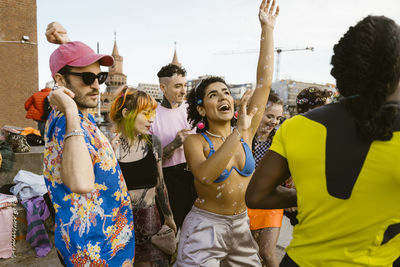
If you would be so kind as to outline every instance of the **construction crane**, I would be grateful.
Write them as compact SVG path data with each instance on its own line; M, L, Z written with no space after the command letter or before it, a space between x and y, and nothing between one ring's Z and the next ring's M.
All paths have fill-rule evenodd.
M280 62L281 54L282 52L299 51L307 50L314 51L314 47L308 46L304 48L291 48L287 49L278 47L273 50L277 53L276 61L275 74L275 81L279 81L280 67ZM214 54L216 55L222 55L239 54L258 53L260 49L244 49L242 50L235 50L220 52Z

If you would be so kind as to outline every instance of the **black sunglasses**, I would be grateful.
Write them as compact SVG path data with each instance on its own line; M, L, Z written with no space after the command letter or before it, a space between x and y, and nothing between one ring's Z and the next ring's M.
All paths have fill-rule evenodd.
M108 72L101 72L97 75L91 72L84 72L80 73L76 72L66 72L66 74L69 74L82 77L83 82L87 85L92 85L97 77L98 81L98 83L101 84L103 84L106 80L108 76Z

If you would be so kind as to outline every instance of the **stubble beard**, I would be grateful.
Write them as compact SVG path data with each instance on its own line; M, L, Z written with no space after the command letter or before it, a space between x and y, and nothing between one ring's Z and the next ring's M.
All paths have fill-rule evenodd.
M176 96L175 99L176 103L180 106L185 100L185 95L181 96Z
M81 109L88 109L97 107L98 103L98 99L95 103L96 104L90 104L85 101L85 97L87 97L87 95L83 95L80 91L79 89L78 89L68 82L67 83L67 88L71 90L75 95L75 97L73 98L76 103L78 108Z

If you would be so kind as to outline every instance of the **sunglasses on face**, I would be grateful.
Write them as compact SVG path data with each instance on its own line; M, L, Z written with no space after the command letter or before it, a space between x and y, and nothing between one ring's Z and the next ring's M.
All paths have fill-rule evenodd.
M76 72L67 72L67 74L78 76L80 76L85 84L87 85L91 85L94 83L95 79L98 79L98 83L101 84L103 84L106 80L108 76L108 72L101 72L98 74L97 75L91 72L84 72L80 73Z

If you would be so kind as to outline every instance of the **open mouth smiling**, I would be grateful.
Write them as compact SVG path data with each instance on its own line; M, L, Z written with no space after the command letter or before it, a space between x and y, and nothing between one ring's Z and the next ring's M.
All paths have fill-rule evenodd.
M224 104L218 107L218 111L230 111L230 106L228 104Z

